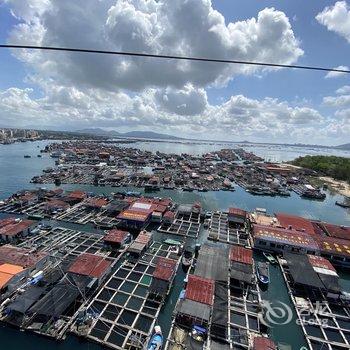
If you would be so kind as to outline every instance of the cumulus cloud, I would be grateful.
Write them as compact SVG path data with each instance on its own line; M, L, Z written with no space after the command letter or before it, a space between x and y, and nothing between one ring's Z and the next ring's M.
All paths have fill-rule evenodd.
M327 96L323 98L323 103L329 106L336 107L342 107L350 105L350 95L341 95L339 96Z
M221 87L239 75L268 73L271 69L240 65L231 65L99 55L16 50L12 54L25 64L30 75L25 78L41 92L40 97L33 90L12 88L0 92L0 120L6 126L35 126L71 129L96 126L112 128L146 129L194 137L193 131L203 138L239 139L246 138L294 142L315 139L315 129L319 130L318 135L341 135L346 129L345 111L330 120L315 109L299 104L292 105L286 101L272 98L253 99L243 95L234 95L217 105L209 102L206 89ZM283 12L270 8L263 9L254 17L234 22L227 22L221 13L214 9L210 0L106 0L102 1L88 0L6 0L18 22L11 31L8 39L8 43L134 51L161 54L188 55L192 56L293 64L303 55L300 42L295 36L288 18ZM347 93L339 92L340 97Z
M339 94L345 94L350 93L350 86L348 85L346 85L336 90L336 93Z
M337 78L345 75L348 73L342 72L337 72L331 71L326 74L325 78L329 79L330 78ZM341 65L336 67L332 68L334 69L341 70L349 70L349 67L347 66Z
M49 45L144 52L159 54L170 54L229 59L251 60L289 64L295 62L303 53L298 40L294 35L288 17L282 12L270 7L260 11L257 17L233 23L226 24L224 16L213 8L210 0L176 0L172 1L140 0L108 0L104 1L86 0L30 0L25 2L18 0L7 0L15 16L23 21L12 30L9 41L14 44L27 43L41 45ZM116 57L70 53L31 52L26 50L13 52L17 57L32 67L41 75L53 77L64 85L74 84L82 86L98 87L114 91L119 88L140 91L145 88L170 86L181 88L187 84L204 87L210 84L224 84L238 74L249 74L259 71L261 68L220 64L123 57Z
M321 24L327 27L328 30L334 32L343 37L350 43L350 9L346 1L338 1L332 6L327 7L321 12L316 16L317 21Z
M198 115L204 112L208 104L206 91L202 88L196 89L191 85L186 85L184 88L179 90L169 87L165 89L158 89L155 93L155 97L157 102L165 111L181 115Z
M258 137L264 135L265 138L290 138L301 126L306 129L324 124L324 117L317 111L311 108L290 106L287 102L269 98L259 99L252 99L242 95L236 95L219 105L212 105L207 101L205 91L188 86L183 90L166 89L162 94L156 89L148 89L131 97L125 93L103 92L97 89L90 89L80 90L76 88L46 85L44 97L37 98L31 97L32 90L26 89L9 89L0 93L0 119L10 125L15 124L20 117L24 126L35 122L43 127L51 126L63 128L80 128L90 126L114 127L125 126L170 132L194 130L198 133L206 134L208 138L214 134L226 138L247 136ZM189 101L198 100L198 104L190 102L199 108L185 107ZM179 113L178 108L183 109Z

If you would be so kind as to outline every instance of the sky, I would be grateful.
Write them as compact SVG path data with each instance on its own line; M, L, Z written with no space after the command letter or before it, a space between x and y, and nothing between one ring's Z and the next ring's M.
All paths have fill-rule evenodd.
M149 130L183 137L237 141L277 142L334 145L350 142L350 74L254 67L250 66L75 53L0 49L0 127L17 127L62 130L75 130L98 127L116 131ZM350 45L350 3L346 1L262 0L229 1L215 0L26 0L0 0L0 43L30 45L56 46L216 58L349 69Z

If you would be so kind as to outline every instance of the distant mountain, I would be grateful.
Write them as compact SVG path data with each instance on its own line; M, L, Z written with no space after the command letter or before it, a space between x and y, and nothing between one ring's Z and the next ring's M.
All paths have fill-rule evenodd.
M350 143L346 143L348 144L344 144L336 146L333 148L345 150L350 150Z
M101 136L105 136L110 138L117 137L137 138L146 139L151 139L174 140L180 140L183 138L176 137L171 135L158 133L150 131L132 131L130 132L122 133L115 131L109 131L99 128L89 128L87 129L77 130L77 132Z

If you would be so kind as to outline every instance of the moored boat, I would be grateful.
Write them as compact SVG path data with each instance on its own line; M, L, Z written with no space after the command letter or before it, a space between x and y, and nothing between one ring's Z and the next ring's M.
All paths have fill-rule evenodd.
M341 207L346 208L350 208L350 203L348 203L336 201L335 204Z
M269 275L269 263L259 262L257 264L256 271L259 282L260 282L265 285L267 285L268 284L270 280Z
M268 262L274 265L277 264L277 260L275 258L271 253L263 252L264 257L268 260Z
M194 249L193 251L192 247L186 247L184 251L184 253L182 259L182 265L186 267L188 267L192 264L194 253Z
M147 350L161 350L163 345L163 337L161 329L161 327L157 325L157 326L154 327L154 333L151 338L147 346Z

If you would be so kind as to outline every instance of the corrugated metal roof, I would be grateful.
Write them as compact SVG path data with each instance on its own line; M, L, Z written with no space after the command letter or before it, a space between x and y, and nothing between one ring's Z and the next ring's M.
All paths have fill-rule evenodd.
M265 337L258 336L254 338L253 345L253 350L276 350L277 348L274 342L270 339Z
M233 261L240 262L246 264L252 265L253 263L253 253L251 249L249 249L239 246L232 246L230 250L230 260Z
M319 225L323 226L328 234L333 237L343 239L350 240L350 227L345 226L341 226L327 223L322 223Z
M108 204L108 201L106 199L102 198L87 198L84 202L85 205L93 207L100 208Z
M159 257L154 271L153 273L153 277L156 278L164 280L169 281L174 274L175 273L176 265L176 261L172 259L161 257Z
M152 212L153 211L146 211L148 212L137 210L133 210L127 209L123 211L116 217L119 219L130 220L143 222L147 220L150 216Z
M0 265L0 272L14 275L24 270L22 266L11 264L5 263Z
M214 285L214 281L209 279L204 278L193 275L189 275L188 280L186 291L186 298L195 301L205 304L209 305L213 305Z
M34 221L28 220L22 220L22 221L6 225L1 228L0 229L0 235L13 236L15 236L20 233L24 231L34 224Z
M308 255L308 258L312 266L315 267L324 268L332 271L336 271L332 264L326 259L320 256L310 255Z
M112 263L104 258L104 257L92 254L87 253L83 253L77 257L70 267L68 272L87 276L99 278L103 276L107 271L111 264Z
M165 218L173 219L175 217L175 213L171 211L166 211L164 215L162 216Z
M247 213L246 211L239 208L235 208L231 207L230 209L229 207L229 215L233 215L243 217L245 218Z
M42 259L48 255L44 252L33 252L28 249L13 246L9 245L5 245L0 247L0 263L7 263L24 267L33 267Z
M288 214L282 213L277 213L276 216L281 226L288 228L291 226L294 230L305 232L312 235L316 234L315 230L310 220L309 220L305 218Z
M11 217L9 218L1 219L0 222L0 228L1 228L10 224L11 224L15 223L16 219L15 217Z
M258 238L281 244L285 244L317 250L319 249L318 242L313 238L317 238L314 236L312 236L306 233L290 229L254 224L253 227L253 234L254 238Z
M330 237L319 237L318 240L319 246L321 251L325 253L330 253L348 257L350 256L350 242L347 240L343 240L338 238Z
M85 196L87 196L85 192L79 190L75 190L75 191L70 192L68 196L68 197L78 199L83 199L87 197Z
M127 237L128 233L128 232L120 230L114 229L115 230L110 230L104 238L105 243L106 242L117 243L122 243L125 238Z
M148 244L150 241L152 237L152 233L150 232L145 231L141 231L135 240L138 243Z

